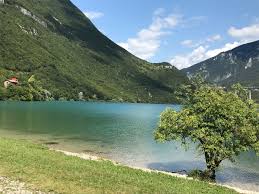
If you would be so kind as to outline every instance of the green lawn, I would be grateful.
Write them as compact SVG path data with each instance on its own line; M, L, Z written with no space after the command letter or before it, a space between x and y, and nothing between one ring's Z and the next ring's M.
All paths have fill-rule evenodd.
M33 185L37 189L44 191L54 191L58 193L130 193L188 193L192 194L197 193L208 193L235 193L234 191L218 186L214 186L204 182L188 180L177 178L163 174L149 173L121 166L117 166L108 161L88 161L75 157L70 157L63 154L48 150L48 148L25 141L5 139L0 138L0 176L5 176Z

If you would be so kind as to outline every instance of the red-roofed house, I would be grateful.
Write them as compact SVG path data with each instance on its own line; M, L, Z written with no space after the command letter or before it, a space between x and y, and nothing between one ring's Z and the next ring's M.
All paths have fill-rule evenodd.
M19 84L19 82L17 78L15 77L13 77L9 79L4 82L4 87L7 88L9 88L7 87L11 84L15 85Z

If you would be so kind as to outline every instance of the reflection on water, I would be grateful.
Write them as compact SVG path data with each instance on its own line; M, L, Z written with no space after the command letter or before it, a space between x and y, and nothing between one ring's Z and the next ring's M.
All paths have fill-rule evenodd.
M192 149L185 151L181 148L179 143L174 143L158 144L153 139L153 132L159 119L159 115L168 105L132 104L97 103L63 102L35 102L31 103L13 102L0 102L0 136L13 137L24 139L28 139L47 144L48 146L69 151L80 152L84 152L101 155L125 164L134 166L171 171L191 170L196 168L203 169L205 168L203 157L198 155L195 151L195 145ZM259 191L259 160L253 152L242 154L237 160L235 164L226 161L217 174L218 182L240 187L244 189L250 189ZM181 106L170 106L178 110Z

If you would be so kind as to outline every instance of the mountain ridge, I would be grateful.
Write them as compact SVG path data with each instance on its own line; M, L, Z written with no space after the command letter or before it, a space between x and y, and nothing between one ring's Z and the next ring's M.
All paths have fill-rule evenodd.
M239 46L231 50L221 53L216 56L194 65L188 68L183 69L182 72L183 72L190 76L196 73L202 73L207 80L214 83L227 86L238 82L248 87L252 87L254 86L259 87L259 41L255 41L253 42L247 43Z
M252 98L258 102L259 102L259 45L259 41L256 41L248 43L239 46L229 51L223 52L216 56L199 63L188 68L181 70L184 73L189 77L199 73L209 82L222 86L229 87L233 84L239 83L246 87L252 89Z
M140 59L136 57L118 45L101 33L85 15L69 0L47 0L43 1L35 0L5 0L4 4L0 4L0 16L1 20L0 29L0 72L1 70L0 79L2 82L10 76L17 76L24 84L31 76L35 76L40 87L49 91L55 99L61 98L78 100L78 94L83 92L85 100L107 100L137 102L176 102L173 92L178 85L189 81L184 74L175 68L168 68L161 64L156 65ZM6 93L4 88L2 93Z

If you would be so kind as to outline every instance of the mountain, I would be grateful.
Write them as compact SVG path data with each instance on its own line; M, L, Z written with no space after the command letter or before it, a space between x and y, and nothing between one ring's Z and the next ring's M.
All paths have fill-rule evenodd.
M235 83L240 83L245 86L250 87L259 87L259 41L255 41L247 44L242 45L229 51L220 53L219 55L185 69L181 70L189 76L193 75L199 72L201 72L208 81L221 85L228 86Z
M152 64L138 58L128 52L113 42L100 32L86 16L74 5L68 0L0 0L0 81L2 82L11 77L17 77L21 85L7 89L1 88L0 95L16 99L42 99L35 97L42 95L42 90L46 94L50 94L56 99L72 99L76 100L83 98L87 100L107 100L137 102L176 102L172 92L179 84L188 82L187 78L182 72L166 63ZM17 97L16 93L21 93L24 98Z

